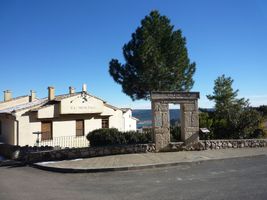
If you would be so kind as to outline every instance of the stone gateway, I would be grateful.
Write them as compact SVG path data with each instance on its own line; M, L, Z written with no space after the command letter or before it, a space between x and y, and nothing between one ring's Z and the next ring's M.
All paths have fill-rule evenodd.
M156 151L161 151L166 149L167 150L169 146L170 140L170 132L169 111L169 103L176 104L180 104L181 114L181 139L186 145L191 143L198 142L199 138L199 125L198 106L199 92L184 92L162 91L159 92L152 92L151 97L152 108L153 116L153 122L152 120L153 126L154 140L156 147Z

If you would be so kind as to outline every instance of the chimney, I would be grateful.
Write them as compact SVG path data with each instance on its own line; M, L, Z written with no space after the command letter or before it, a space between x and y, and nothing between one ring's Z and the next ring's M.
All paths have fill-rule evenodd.
M36 98L36 92L34 90L30 90L30 95L29 99L30 97L30 102L33 102Z
M55 96L55 91L54 87L50 86L48 88L48 99L49 101L54 100Z
M84 84L82 86L82 92L86 93L87 91L87 86L88 85Z
M4 90L4 101L8 101L12 99L12 92L10 90L6 90L5 92Z
M74 94L75 92L75 88L70 86L69 89L69 94Z

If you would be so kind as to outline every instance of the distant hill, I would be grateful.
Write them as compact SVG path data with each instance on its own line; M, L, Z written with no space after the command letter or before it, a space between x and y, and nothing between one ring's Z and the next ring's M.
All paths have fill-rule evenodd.
M152 124L152 113L151 109L136 109L132 111L132 115L139 120L137 124L137 128L140 128L144 126L151 126ZM170 114L170 121L172 124L176 122L177 120L179 123L180 119L180 110L178 109L171 109L169 110Z

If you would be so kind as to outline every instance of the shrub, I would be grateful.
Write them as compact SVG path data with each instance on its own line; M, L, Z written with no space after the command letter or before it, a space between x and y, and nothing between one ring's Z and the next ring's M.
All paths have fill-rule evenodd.
M114 128L109 128L111 129L97 129L87 134L87 138L90 142L91 147L92 146L97 146L116 145L135 144L137 144L148 143L152 141L152 137L151 132L139 133L141 132L133 131L125 132L121 132Z
M181 127L179 126L171 126L170 129L170 136L171 142L176 142L181 141Z

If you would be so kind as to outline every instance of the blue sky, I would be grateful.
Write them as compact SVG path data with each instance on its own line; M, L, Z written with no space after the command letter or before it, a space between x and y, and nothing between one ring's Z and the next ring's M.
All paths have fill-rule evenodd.
M108 73L108 63L113 58L117 58L123 63L122 46L131 39L131 35L140 24L140 20L152 10L157 9L163 15L168 16L176 29L181 29L187 40L187 47L191 61L195 61L197 65L197 70L194 76L195 84L192 90L201 92L200 107L212 107L213 103L207 100L205 96L212 93L215 79L221 75L231 76L234 80L233 89L239 89L239 96L249 98L251 105L256 106L267 103L267 1L263 0L163 0L137 0L133 1L127 0L87 0L20 0L16 1L10 0L0 0L0 67L1 71L0 86L1 91L8 89L12 90L14 96L29 94L29 90L34 89L39 97L47 97L47 86L54 86L57 94L68 93L68 86L73 86L80 92L83 83L87 83L89 93L102 98L114 105L122 107L143 108L150 108L150 101L133 101L121 91L121 86L115 83Z

